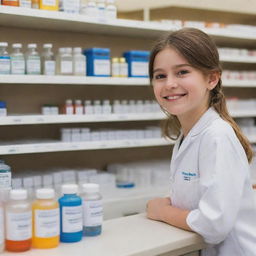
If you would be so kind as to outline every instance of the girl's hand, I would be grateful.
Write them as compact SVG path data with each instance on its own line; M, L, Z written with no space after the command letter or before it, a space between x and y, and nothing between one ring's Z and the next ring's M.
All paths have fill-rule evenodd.
M171 202L170 198L156 198L149 201L148 201L146 210L147 214L147 217L150 219L161 221L163 220L162 215L164 211L164 207L165 208L171 205Z

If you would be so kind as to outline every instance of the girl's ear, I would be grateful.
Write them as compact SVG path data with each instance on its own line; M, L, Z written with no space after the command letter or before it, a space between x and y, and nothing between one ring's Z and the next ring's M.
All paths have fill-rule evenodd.
M220 73L216 71L212 72L211 72L208 77L208 84L207 88L210 90L214 89L215 87L218 83L220 79Z

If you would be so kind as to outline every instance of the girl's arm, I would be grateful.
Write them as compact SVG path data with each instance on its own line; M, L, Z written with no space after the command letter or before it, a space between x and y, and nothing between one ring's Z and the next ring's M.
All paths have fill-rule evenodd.
M171 201L170 198L157 198L150 200L147 204L147 216L150 220L151 219L164 222L174 226L185 230L192 231L190 227L187 225L186 221L187 215L188 217L189 211L187 210L183 210L179 208L177 208L171 205Z

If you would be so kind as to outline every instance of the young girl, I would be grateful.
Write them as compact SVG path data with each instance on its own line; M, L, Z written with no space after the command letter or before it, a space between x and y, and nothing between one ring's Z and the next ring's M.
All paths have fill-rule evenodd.
M187 230L196 232L203 237L207 245L200 255L207 256L251 256L256 255L256 209L250 177L249 164L253 155L250 144L228 113L221 85L221 71L218 52L216 46L209 36L200 30L189 28L184 28L168 35L155 45L151 53L149 68L150 77L156 99L168 116L164 129L165 136L177 140L173 150L171 165L171 189L170 198L157 198L149 201L147 205L147 215L150 219L162 221L174 226Z

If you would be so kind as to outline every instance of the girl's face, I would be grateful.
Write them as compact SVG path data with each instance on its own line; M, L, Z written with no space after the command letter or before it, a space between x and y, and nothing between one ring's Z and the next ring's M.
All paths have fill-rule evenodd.
M203 113L208 109L209 91L211 89L212 85L209 80L209 76L204 75L201 71L191 66L185 58L172 48L168 47L159 52L155 57L153 69L153 80L152 80L155 96L159 104L168 112L173 115L176 115L180 121L185 118L194 119L191 117L198 117L198 114Z

